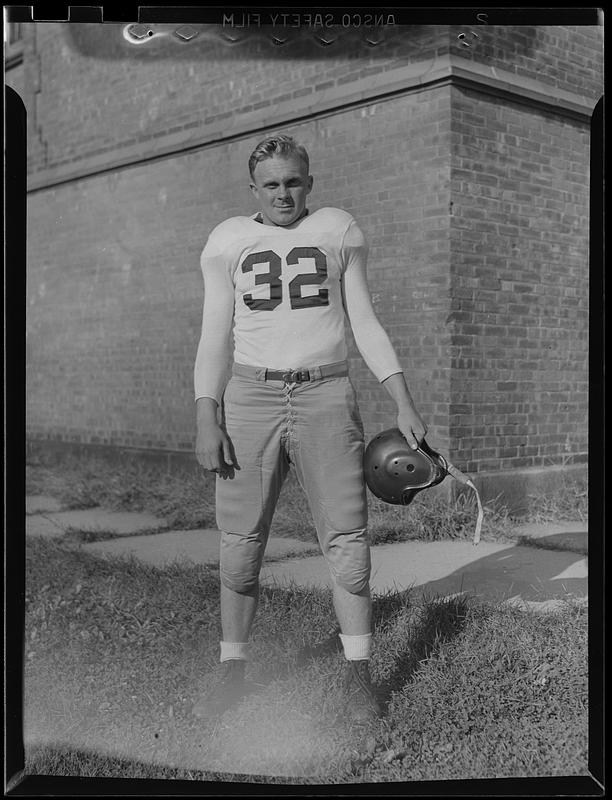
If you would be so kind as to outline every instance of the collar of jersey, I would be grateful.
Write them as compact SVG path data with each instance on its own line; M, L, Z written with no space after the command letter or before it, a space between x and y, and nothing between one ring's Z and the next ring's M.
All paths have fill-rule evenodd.
M260 211L259 211L249 217L260 224L264 224L262 215ZM309 209L305 209L304 215L298 220L295 222L300 222L304 219L309 215ZM273 227L285 227L283 226L270 226Z

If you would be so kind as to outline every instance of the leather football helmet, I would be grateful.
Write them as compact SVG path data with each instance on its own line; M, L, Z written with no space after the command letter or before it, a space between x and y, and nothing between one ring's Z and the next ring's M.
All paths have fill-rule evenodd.
M364 455L364 472L366 484L375 496L390 504L409 505L417 493L440 483L449 475L459 482L471 488L475 493L478 509L478 514L472 544L477 545L480 539L484 511L477 488L472 479L427 445L424 438L417 449L412 449L398 428L392 428L377 434L367 445Z
M367 485L374 495L388 503L395 504L408 505L419 491L439 484L448 475L448 464L444 457L429 447L424 439L417 449L412 449L398 428L391 428L378 434L369 442L364 455L364 472Z

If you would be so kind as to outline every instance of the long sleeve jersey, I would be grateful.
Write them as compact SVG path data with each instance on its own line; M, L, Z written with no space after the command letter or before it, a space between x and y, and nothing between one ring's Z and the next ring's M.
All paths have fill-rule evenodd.
M305 368L341 361L347 357L345 322L347 314L358 348L367 364L379 381L402 370L392 345L373 312L366 279L367 243L354 218L343 210L328 207L317 210L286 227L262 224L256 217L233 217L220 224L211 232L201 256L205 295L201 336L194 371L195 398L208 396L220 401L224 386L230 352L230 338L233 331L235 363L283 370Z

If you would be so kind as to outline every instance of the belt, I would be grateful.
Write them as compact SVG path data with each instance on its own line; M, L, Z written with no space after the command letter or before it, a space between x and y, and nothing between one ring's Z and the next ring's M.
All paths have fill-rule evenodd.
M299 383L316 381L326 378L348 376L348 366L347 361L330 364L308 368L278 370L261 367L255 367L234 363L232 370L233 375L252 378L258 380L276 380L288 383Z

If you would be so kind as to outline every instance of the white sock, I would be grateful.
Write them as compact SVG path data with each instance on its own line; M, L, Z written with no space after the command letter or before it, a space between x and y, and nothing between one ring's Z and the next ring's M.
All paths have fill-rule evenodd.
M345 635L341 633L339 634L343 647L346 660L365 660L370 659L372 643L372 633L360 635Z
M249 642L229 642L221 641L220 646L221 650L220 655L220 661L223 662L229 660L249 660Z

